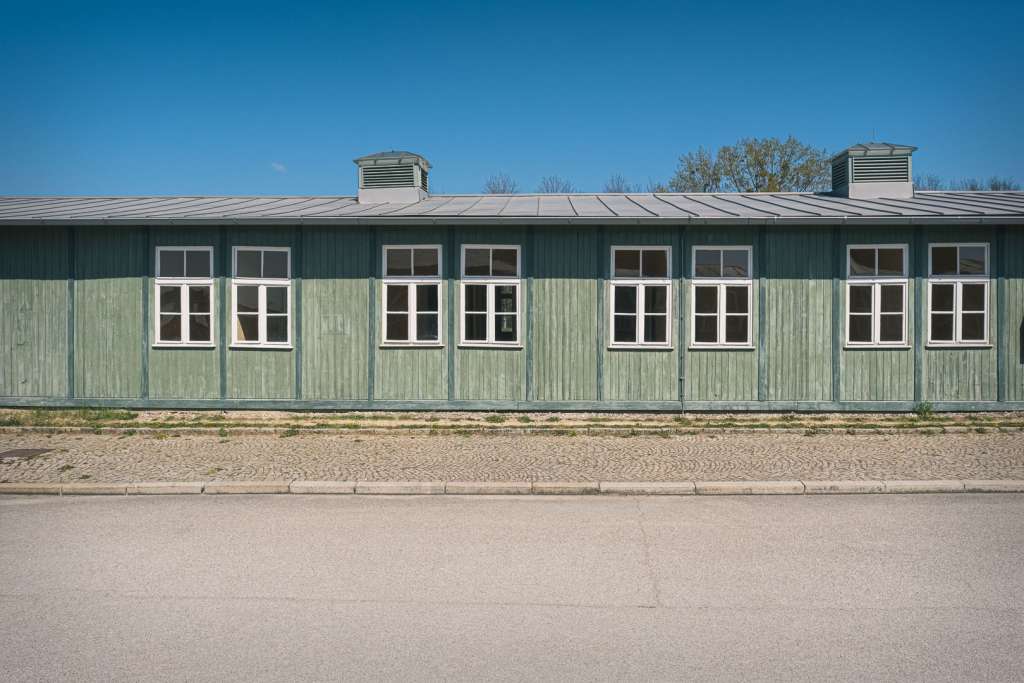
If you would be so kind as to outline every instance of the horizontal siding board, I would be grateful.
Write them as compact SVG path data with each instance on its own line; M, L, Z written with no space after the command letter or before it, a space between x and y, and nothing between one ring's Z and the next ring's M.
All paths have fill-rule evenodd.
M0 365L0 396L65 396L67 389L67 309L68 305L67 266L68 232L63 228L35 228L0 232Z

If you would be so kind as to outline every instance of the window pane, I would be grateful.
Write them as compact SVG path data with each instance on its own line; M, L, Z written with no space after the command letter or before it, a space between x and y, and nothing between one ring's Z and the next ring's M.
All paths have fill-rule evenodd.
M903 341L903 314L893 315L880 315L880 342L898 342Z
M644 309L646 313L667 313L668 286L647 286L645 289L645 298Z
M665 343L667 340L667 317L663 315L654 315L644 317L644 341L648 343Z
M513 249L494 249L492 252L492 275L497 276L509 276L514 277L518 276L517 250Z
M189 333L190 341L195 342L207 342L211 340L211 327L209 315L189 315Z
M495 341L504 342L514 342L517 338L517 320L515 315L497 315L495 321Z
M903 258L903 249L880 249L878 252L878 274L884 276L898 276L903 275L904 271Z
M236 267L235 271L236 277L242 277L257 278L261 276L260 256L260 252L256 250L245 250L241 249L236 252Z
M984 313L966 313L962 315L961 326L961 338L965 341L983 341L985 338L984 321Z
M952 284L933 284L931 287L931 310L936 311L954 311L954 294L955 286Z
M695 287L695 300L694 304L696 313L717 313L717 296L718 288L714 286Z
M160 312L165 313L176 313L181 311L180 287L176 286L160 286Z
M643 277L661 278L668 277L668 267L667 252L664 250L646 250L642 252L642 268L641 272Z
M474 276L485 276L490 275L490 251L487 249L465 249L465 275Z
M902 285L881 285L881 296L880 311L883 313L895 313L903 311L903 289Z
M463 302L465 311L487 311L487 285L466 285L464 288L465 301Z
M408 285L401 285L389 284L386 286L387 292L386 311L407 311L409 307Z
M634 286L614 286L614 312L631 314L637 312L637 288Z
M438 249L429 248L431 249L414 249L414 255L413 274L417 276L439 276Z
M194 313L208 313L211 311L210 302L210 292L211 288L208 286L191 286L189 289L189 312Z
M465 315L465 339L468 341L486 341L487 337L486 328L487 315L480 313L470 313Z
M390 341L409 341L409 317L407 313L388 313L386 316L386 323L385 340Z
M614 318L614 342L631 343L636 342L636 315L616 315Z
M438 315L435 313L417 314L417 341L438 341Z
M876 266L875 261L875 249L850 249L850 275L857 276L874 275Z
M962 284L962 311L985 311L985 286L981 284Z
M392 249L390 248L386 250L386 276L412 276L412 249Z
M287 313L287 308L288 288L284 287L266 287L266 312L269 314L282 314Z
M241 313L250 312L254 313L258 312L258 286L240 286L236 288L236 310Z
M850 315L848 319L849 321L849 338L851 342L860 342L869 343L872 341L871 332L871 316L867 315Z
M184 264L184 252L180 250L161 250L159 260L159 277L183 277L185 273Z
M239 342L258 342L258 316L254 315L238 315L236 318L236 336Z
M723 250L723 275L729 277L749 277L749 268L748 259L749 253L745 250Z
M698 249L695 253L695 262L694 277L721 277L721 250L708 250Z
M207 278L211 276L211 252L203 250L191 250L186 252L186 277Z
M931 252L931 275L953 275L957 274L957 247L932 247Z
M631 278L640 276L640 254L639 250L616 250L614 253L614 276Z
M501 285L494 287L494 311L497 313L514 313L517 309L517 287L514 285Z
M439 289L439 285L416 285L417 311L422 312L434 312L438 311Z
M855 313L868 313L872 311L872 287L868 285L854 286L849 287L849 311Z
M699 343L717 343L717 316L696 316L694 326L695 341Z
M748 303L748 287L727 286L725 297L726 313L747 313L749 308Z
M287 316L271 316L267 318L267 342L288 342L288 320Z
M932 313L931 320L930 339L938 341L953 341L953 314L938 314Z
M181 341L181 319L179 315L160 315L160 341Z
M726 318L725 343L746 343L748 340L747 325L748 327L748 317L745 315L727 315Z
M985 274L985 248L980 246L959 247L959 264L960 274Z
M263 278L278 278L283 279L288 278L288 253L283 251L265 251L263 258Z

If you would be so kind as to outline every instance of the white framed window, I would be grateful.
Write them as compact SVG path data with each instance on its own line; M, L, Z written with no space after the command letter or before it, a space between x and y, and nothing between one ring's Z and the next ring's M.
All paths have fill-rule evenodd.
M183 347L213 347L213 248L204 246L194 247L155 247L154 311L155 345Z
M660 347L671 348L671 315L672 305L671 248L662 246L613 246L611 250L610 309L611 347L624 348Z
M291 306L290 247L262 247L236 246L233 250L232 307L232 345L241 347L288 348L291 342L290 324Z
M694 246L692 253L692 266L691 345L697 348L751 348L751 293L752 289L751 258L751 246Z
M461 254L460 343L465 346L501 346L520 347L520 289L521 258L519 245L463 245Z
M388 245L383 247L382 314L383 345L406 346L442 346L441 319L441 247L437 245Z
M847 249L847 310L846 343L852 347L902 347L907 345L907 244L891 245L849 245Z
M988 344L989 289L989 243L961 243L957 244L929 244L929 290L928 294L929 344L940 346L975 346Z

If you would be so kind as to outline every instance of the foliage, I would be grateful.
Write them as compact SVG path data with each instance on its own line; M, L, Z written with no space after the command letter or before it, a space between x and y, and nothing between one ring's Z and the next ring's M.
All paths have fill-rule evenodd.
M518 184L512 177L505 173L501 172L490 177L485 183L482 192L486 194L515 194L518 190Z
M933 417L934 407L931 403L926 401L920 403L915 406L914 411L919 419L928 420Z
M576 192L574 185L568 180L555 175L543 177L537 189L537 193L571 193Z
M827 189L830 181L829 154L824 150L817 150L789 136L784 141L777 138L745 138L732 145L723 146L715 153L702 147L679 158L679 166L668 186L675 192L717 192L722 191L763 192L814 191Z

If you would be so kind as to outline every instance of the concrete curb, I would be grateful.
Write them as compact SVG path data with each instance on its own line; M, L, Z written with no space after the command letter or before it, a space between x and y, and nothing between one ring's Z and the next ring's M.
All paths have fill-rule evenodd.
M123 496L146 495L296 494L371 495L596 495L812 495L867 494L970 493L1024 493L1024 480L846 480L610 482L533 481L295 481L269 480L265 481L152 482L115 483L89 482L47 483L29 482L0 483L0 495L112 495Z

